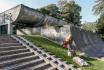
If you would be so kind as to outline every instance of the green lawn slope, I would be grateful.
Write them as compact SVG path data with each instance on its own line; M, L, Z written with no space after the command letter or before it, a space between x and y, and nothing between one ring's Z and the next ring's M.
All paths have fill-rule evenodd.
M45 48L45 49L55 55L57 56L55 57L61 58L65 61L66 61L70 64L72 64L77 65L73 62L72 58L68 57L67 54L67 49L61 48L63 47L58 44L47 39L40 36L23 36L23 37L32 42L39 47ZM104 70L104 62L102 61L97 60L89 58L83 58L91 65L88 67L84 67L81 69L86 70Z

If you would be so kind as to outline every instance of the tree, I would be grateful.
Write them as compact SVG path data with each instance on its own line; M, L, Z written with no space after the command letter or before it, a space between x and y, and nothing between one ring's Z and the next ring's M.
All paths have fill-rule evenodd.
M104 16L103 15L98 19L97 26L97 30L99 34L103 34L104 36Z
M62 9L61 14L62 18L66 21L75 25L78 25L79 26L81 22L80 20L81 18L80 14L81 10L81 7L73 1L69 1L71 2L66 3Z
M51 4L49 5L39 9L40 12L44 14L51 15L49 16L56 17L57 18L59 11L58 6L57 8L56 4Z
M65 5L66 3L67 5L67 0L59 0L58 3L58 7L61 12L62 10Z
M71 2L75 0L59 0L58 3L59 10L62 11L64 7L66 4Z
M100 15L104 15L104 0L96 0L95 2L96 4L93 8L94 14Z
M96 4L93 8L94 14L100 15L100 17L97 22L97 31L99 34L103 34L104 36L104 0L96 0L95 2Z
M39 8L41 9L37 9L37 11L41 12L41 13L49 15L50 12L44 8Z
M66 22L71 23L75 25L80 25L81 21L80 22L81 16L80 17L81 7L72 0L60 0L58 3L58 5L59 7L56 6L56 4L51 4L42 8L39 9L40 12L44 14L46 14L53 17L63 20L68 21Z

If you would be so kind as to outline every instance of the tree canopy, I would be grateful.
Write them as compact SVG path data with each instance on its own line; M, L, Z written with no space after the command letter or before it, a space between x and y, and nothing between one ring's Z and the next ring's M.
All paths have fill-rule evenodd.
M50 16L58 18L57 17L57 16L59 12L59 10L57 6L55 5L57 4L48 4L50 5L40 8L39 10L41 13L46 14Z
M77 3L76 5L75 1L71 0L59 0L58 5L54 4L50 4L47 6L43 7L37 10L44 14L46 14L53 17L66 21L69 23L76 25L78 25L78 27L81 23L80 18L81 20L80 11L81 13L81 8Z
M96 0L95 2L95 6L93 8L94 14L100 15L104 15L104 0Z
M102 15L98 20L97 27L98 33L103 34L104 34L104 16Z
M65 4L62 10L61 15L64 20L75 25L80 25L81 21L80 22L81 16L80 17L81 7L73 1L70 2Z
M103 34L104 34L104 0L97 0L95 1L95 5L93 9L93 10L95 14L100 15L100 17L97 22L97 29L98 33Z

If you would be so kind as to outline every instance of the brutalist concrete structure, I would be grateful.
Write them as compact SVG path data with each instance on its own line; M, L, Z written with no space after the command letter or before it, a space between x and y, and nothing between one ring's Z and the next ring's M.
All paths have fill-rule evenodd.
M59 26L66 24L67 24L67 22L60 20L57 19L43 14L38 12L33 9L26 6L22 4L20 5L19 5L8 10L7 10L4 12L0 14L1 23L0 24L2 27L2 24L5 25L7 24L9 28L10 25L11 27L12 28L12 26L19 23L20 24L25 24L23 23L28 24L32 24L34 26L40 26L46 24L52 25ZM9 29L7 30L8 34L12 34L12 30L13 29ZM9 20L9 22L5 22L8 21ZM5 17L5 21L4 19ZM8 24L9 23L11 24Z
M47 15L45 15L41 13L40 13L33 9L21 4L22 5L19 5L15 7L3 12L4 13L0 13L0 34L10 34L10 35L14 33L15 31L14 27L15 27L16 24L26 24L33 25L34 27L47 25L54 26L62 26L67 25L67 22L63 21ZM39 28L38 29L39 31L37 32L42 32L42 33L38 33L41 35L45 36L50 39L55 40L60 44L62 45L64 39L68 32L71 32L72 34L73 39L75 43L75 49L80 50L80 51L85 53L86 54L91 57L104 57L104 42L99 38L97 34L87 31L78 27L72 26L73 25L69 25L68 24L69 28L65 26L65 30L63 27L62 29L63 31L61 35L60 32L61 31L56 31L55 35L53 31L53 34L49 34L45 33L44 32L48 30L47 29L43 31L43 33L42 31L44 28L43 29ZM29 31L26 30L28 34ZM25 31L24 29L24 33L25 35ZM51 29L50 32L51 33L52 33ZM58 29L61 30L61 29L62 28ZM37 29L34 30L37 31ZM32 33L32 28L31 31Z

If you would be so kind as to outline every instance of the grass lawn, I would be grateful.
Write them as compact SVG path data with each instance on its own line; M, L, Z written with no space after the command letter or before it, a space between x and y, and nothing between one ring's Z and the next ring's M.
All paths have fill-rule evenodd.
M38 36L22 36L24 37L28 40L32 42L39 47L43 47L44 48L48 51L55 55L57 56L55 57L63 58L63 60L68 61L69 64L73 64L74 63L71 58L70 59L67 55L67 49L63 49L61 45L60 47L60 45L48 40L48 39Z
M46 50L54 54L55 55L57 56L55 57L61 58L66 61L70 64L72 64L76 65L72 60L72 58L68 57L67 54L67 49L61 48L63 47L53 42L48 40L48 39L38 36L23 36L23 37L32 42L36 45L40 47L44 47L42 48L48 49ZM87 62L91 65L88 67L84 67L83 70L104 70L104 62L102 61L97 60L89 58L85 58L86 61L87 59Z

